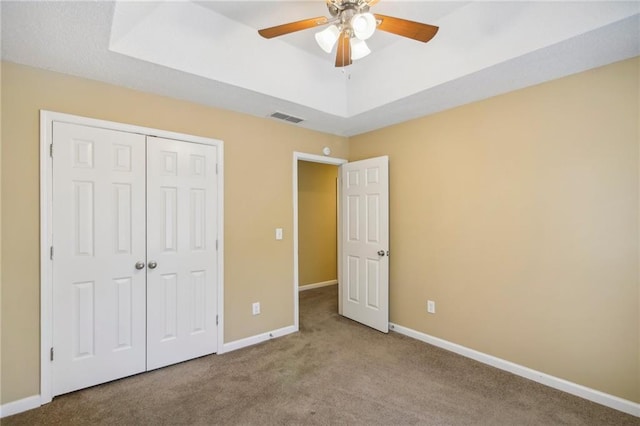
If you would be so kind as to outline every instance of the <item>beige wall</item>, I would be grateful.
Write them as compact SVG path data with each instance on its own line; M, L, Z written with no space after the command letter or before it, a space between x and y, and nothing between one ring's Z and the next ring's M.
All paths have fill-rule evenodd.
M323 146L329 146L336 156L347 157L347 139L306 130L291 125L148 94L87 80L7 63L2 63L2 251L3 255L2 274L2 404L39 393L39 109L44 109L220 139L224 140L225 160L225 341L231 341L293 324L293 250L291 237L293 219L292 192L292 160L294 151L320 154ZM251 316L251 302L261 301L262 315ZM285 241L274 240L275 227L284 227Z
M0 309L2 309L2 243L1 245L2 237L2 202L1 191L0 193ZM2 397L3 393L2 388L2 349L1 351L2 343L2 337L3 333L2 328L2 316L0 311L0 405L3 401ZM0 189L2 184L2 113L2 103L0 102ZM0 100L1 100L2 96L2 86L0 83ZM0 82L2 77L2 68L0 65Z
M392 322L623 398L640 402L640 346L638 258L639 182L639 63L636 58L359 136L350 139L350 160L382 155L390 156L391 225L390 304ZM426 314L426 299L436 300L436 315Z
M292 151L319 153L323 146L330 146L335 156L355 159L389 154L391 177L391 321L632 401L640 402L639 250L639 78L640 60L633 59L349 139L334 137L284 124L7 63L2 64L1 166L2 276L1 320L2 404L39 393L39 286L38 271L39 218L38 109L45 109L222 139L225 143L225 336L226 342L292 324ZM426 299L437 301L437 315L426 315ZM262 315L251 317L251 302L262 301ZM285 241L274 241L275 227L284 227Z
M336 265L337 257L336 200L336 183L338 166L304 161L298 161L298 199L299 285L313 284L337 279L337 269Z

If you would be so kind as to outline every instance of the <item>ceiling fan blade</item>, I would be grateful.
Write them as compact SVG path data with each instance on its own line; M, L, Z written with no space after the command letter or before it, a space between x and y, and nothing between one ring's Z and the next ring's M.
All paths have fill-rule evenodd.
M381 21L377 28L377 29L426 43L434 37L438 31L439 27L403 19L378 14L374 14L377 20Z
M267 28L259 30L258 33L263 37L268 39L298 31L323 25L328 23L328 18L324 17L318 17L289 23Z
M352 64L351 53L351 49L350 38L349 34L345 29L341 33L337 43L338 44L337 49L335 67L342 67L347 66Z

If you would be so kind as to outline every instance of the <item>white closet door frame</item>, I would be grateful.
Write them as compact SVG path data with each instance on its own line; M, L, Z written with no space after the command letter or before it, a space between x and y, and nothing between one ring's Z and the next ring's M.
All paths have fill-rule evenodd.
M52 158L49 153L52 142L52 129L54 121L88 126L196 143L216 146L218 153L218 191L217 206L219 219L217 224L218 246L217 256L218 268L217 280L218 286L217 302L218 325L218 354L222 353L224 338L224 264L223 260L224 246L223 206L224 194L223 142L219 140L132 125L101 120L49 111L41 109L40 114L40 301L40 405L48 403L52 401L52 371L50 359L53 341L52 337L53 317L52 313L53 299L53 280L51 255L52 235Z

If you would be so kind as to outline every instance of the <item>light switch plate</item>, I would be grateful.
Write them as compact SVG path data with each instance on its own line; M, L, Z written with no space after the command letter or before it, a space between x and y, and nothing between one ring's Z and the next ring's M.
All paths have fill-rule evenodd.
M283 238L283 228L276 228L275 231L275 239L278 240L282 240Z

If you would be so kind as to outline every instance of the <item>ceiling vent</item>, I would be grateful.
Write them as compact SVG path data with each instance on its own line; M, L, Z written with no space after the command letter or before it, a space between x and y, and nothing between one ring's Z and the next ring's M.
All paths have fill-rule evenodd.
M304 121L304 119L292 116L279 112L274 112L274 113L270 115L270 117L294 123L299 123L303 121Z

